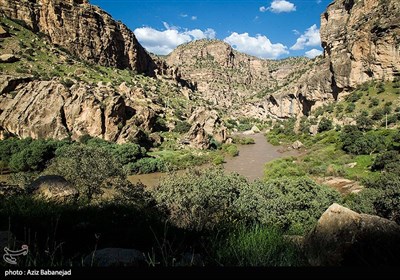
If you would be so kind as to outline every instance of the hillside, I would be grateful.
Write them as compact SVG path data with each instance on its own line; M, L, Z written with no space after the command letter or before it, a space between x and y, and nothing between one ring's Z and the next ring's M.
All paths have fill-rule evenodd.
M303 75L296 81L279 90L268 98L268 110L278 117L287 117L293 115L309 115L312 110L327 103L340 100L354 90L357 86L370 81L391 81L400 76L400 46L399 42L400 34L400 3L395 0L336 0L328 6L326 12L321 15L321 26L320 30L322 45L324 49L324 56L316 61L314 67Z
M228 115L252 117L263 119L269 118L266 110L261 103L263 97L269 93L273 93L284 86L295 82L301 75L311 68L313 64L309 59L303 58L290 58L282 60L269 60L261 59L238 52L226 43L218 40L199 40L181 45L165 58L167 64L179 68L182 76L190 80L197 85L197 89L203 98L209 102L215 107L228 112Z

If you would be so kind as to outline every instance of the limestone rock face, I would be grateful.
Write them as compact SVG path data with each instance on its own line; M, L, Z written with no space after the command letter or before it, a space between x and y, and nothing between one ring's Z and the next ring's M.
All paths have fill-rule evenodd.
M318 57L312 61L313 65L298 79L281 88L271 96L267 97L264 106L272 116L279 118L285 118L297 115L309 115L312 109L321 106L325 103L341 99L359 85L365 82L373 80L392 80L396 76L400 75L400 2L396 0L336 0L328 6L326 11L321 15L321 24L320 33L322 45L324 52L323 57Z
M398 265L398 261L400 256L400 226L394 222L377 216L363 214L359 214L349 209L337 204L332 204L324 213L320 218L315 228L308 236L305 241L306 254L311 265L318 266L359 265Z
M52 43L60 46L66 49L74 55L86 61L106 66L112 66L123 69L127 68L150 75L154 75L155 64L148 54L138 42L133 32L120 22L115 21L111 16L97 7L89 4L87 0L0 0L0 12L10 18L24 21L30 28L36 32L40 32L47 35Z
M0 76L0 118L0 131L21 137L64 139L69 136L75 140L81 136L87 134L91 136L121 143L127 142L129 137L134 138L140 129L151 133L154 129L154 124L161 109L156 104L150 105L141 105L135 102L135 91L127 91L123 97L112 87L101 85L94 86L81 82L68 88L56 80L46 81L29 81L29 78L15 78L8 76ZM10 92L16 92L14 97Z
M344 90L348 88L353 88L362 83L374 79L391 80L395 74L399 74L400 64L400 2L396 0L337 0L329 5L325 13L321 14L321 26L320 31L322 44L325 54L330 62L331 66L331 71L334 76L334 81L338 90Z
M217 112L214 110L207 110L204 106L194 111L192 115L188 121L191 127L188 133L187 133L185 142L189 142L192 147L202 149L207 149L210 145L210 141L209 136L212 136L217 141L222 143L226 141L227 137L227 129L222 123L219 117Z

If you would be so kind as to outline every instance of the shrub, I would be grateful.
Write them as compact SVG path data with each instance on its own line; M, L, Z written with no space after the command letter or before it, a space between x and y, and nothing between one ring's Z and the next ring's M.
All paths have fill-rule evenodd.
M346 108L345 111L347 113L352 113L355 109L355 104L353 103L349 103Z
M241 189L249 184L244 177L237 174L225 174L223 169L216 168L200 170L194 169L180 175L172 174L163 179L158 188L151 192L158 204L158 207L168 214L172 223L181 228L198 230L207 229L211 229L230 220L235 211L234 207L234 203L238 197Z
M190 130L191 126L188 122L184 121L177 121L177 122L173 131L181 134L187 133Z
M300 177L283 177L283 178L271 180L266 182L257 181L241 191L239 199L235 202L236 208L242 218L269 226L275 226L279 228L296 234L303 233L311 229L324 211L334 202L340 202L340 194L336 191L327 187L318 185L308 178Z
M322 132L327 131L333 129L333 125L331 120L324 117L323 117L319 123L318 128L318 132Z
M395 151L387 151L380 154L378 154L373 163L371 167L371 171L384 170L390 172L399 172L400 170L400 156L399 152Z
M380 101L379 103L379 99L375 98L372 98L369 106L371 109L371 107L375 107L379 105Z
M383 118L384 114L384 110L380 108L376 109L372 112L372 114L371 118L374 120L381 120Z
M213 160L213 164L216 165L220 165L224 163L225 162L224 157L225 156L220 155L216 155Z
M277 159L273 161L266 164L264 170L264 177L266 180L283 177L285 176L294 177L303 176L307 174L299 167L299 165L294 162L294 158L290 157L289 158Z
M119 144L121 145L114 144L113 147L112 153L115 158L120 164L124 165L135 161L140 159L145 156L146 156L146 149L137 144L131 143L128 143L124 144Z
M357 127L353 126L345 126L342 131L340 136L342 144L342 149L349 153L358 155L374 153L375 152L380 152L386 148L385 138L384 136L374 132L362 133Z
M362 130L368 130L372 128L373 122L368 116L369 115L361 114L356 117L356 119L357 127Z
M232 136L232 142L235 144L247 145L250 144L255 144L255 140L253 138L247 137L234 136L233 138Z
M125 166L125 168L128 172L129 173L137 173L144 174L151 173L159 171L164 171L166 167L165 168L165 163L162 159L149 157L144 157L146 158L139 159L138 161L130 163Z

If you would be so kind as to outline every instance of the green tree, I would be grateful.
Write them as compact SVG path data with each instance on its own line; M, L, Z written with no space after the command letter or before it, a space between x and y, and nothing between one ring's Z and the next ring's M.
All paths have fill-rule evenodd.
M331 120L324 117L323 117L319 123L318 128L318 132L322 132L327 131L333 129L333 125Z
M126 176L120 163L116 161L112 154L108 151L100 147L87 146L76 144L65 146L56 151L56 157L45 171L45 174L58 175L62 176L72 183L79 191L85 195L88 200L91 200L93 197L102 193L102 188L116 187L126 182Z

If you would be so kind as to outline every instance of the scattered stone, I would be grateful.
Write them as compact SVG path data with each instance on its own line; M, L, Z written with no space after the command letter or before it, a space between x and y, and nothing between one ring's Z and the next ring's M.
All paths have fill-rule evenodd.
M324 178L324 180L318 180L320 183L336 189L337 190L341 193L344 194L356 193L360 192L363 188L358 182L343 178L339 177L326 177L328 178Z
M318 221L317 225L306 238L305 243L305 252L310 264L314 266L366 265L397 265L400 258L400 226L394 222L377 216L357 213L338 204L334 203L325 211Z
M19 58L12 54L2 54L4 55L0 55L0 63L12 63L16 62L20 60Z
M304 146L303 143L298 140L294 142L291 146L293 149L299 149Z
M252 130L248 130L246 131L245 131L241 134L246 135L254 135L254 132Z
M345 167L352 168L354 168L357 164L358 163L355 162L351 163L345 164Z
M139 251L134 249L116 248L105 248L100 250L94 251L85 257L83 262L85 266L112 267L127 267L138 266L145 262L144 254Z
M66 179L60 176L56 175L46 175L40 177L33 182L28 187L29 191L30 189L36 197L43 198L49 200L53 200L63 202L77 199L80 193L73 187L71 185Z

